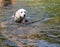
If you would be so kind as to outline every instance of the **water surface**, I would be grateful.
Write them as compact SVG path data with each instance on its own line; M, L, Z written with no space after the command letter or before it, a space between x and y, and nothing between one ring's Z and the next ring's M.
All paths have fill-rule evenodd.
M20 40L25 43L26 42L27 43L27 46L26 47L30 46L29 47L34 47L37 46L37 47L60 47L60 34L59 34L60 33L60 25L57 25L57 24L50 24L50 23L45 23L43 22L43 23L34 23L35 24L29 25L26 27L25 26L23 28L30 28L30 27L34 28L34 27L40 28L41 30L39 32L37 31L37 33L36 32L34 32L31 30L31 34L29 34L30 32L27 32L27 34L25 34L25 35L28 35L29 34L29 37L27 38L24 35L23 37L22 36ZM39 0L37 0L37 2L36 1L34 3L33 0L30 1L30 0L26 0L25 2L24 0L15 0L16 3L14 5L13 7L8 7L6 8L6 7L0 8L0 22L5 22L6 21L9 22L9 20L11 20L11 17L16 11L17 10L21 8L23 8L27 10L27 15L32 18L32 20L39 20L39 19L43 19L43 18L51 17L49 16L50 14L49 14L43 11L45 7L47 6L48 3L46 4L45 2L45 5L43 4L43 5L41 5L43 2L40 3L40 1ZM10 41L7 41L8 39L3 36L2 36L2 34L0 33L1 35L0 35L0 45L1 45L1 47L12 47L12 46L18 47L13 43L13 45L12 44ZM7 25L8 28L2 29L2 28L0 28L1 32L3 32L3 30L7 29L8 31L11 31L10 33L14 33L12 32L12 29L15 29L15 31L18 31L16 33L18 32L19 33L19 31L14 28L18 28L19 29L18 27L15 26L15 24L12 25ZM23 32L21 31L22 34L24 32L25 33L24 31ZM28 40L30 38L31 40ZM51 4L49 6L51 6ZM30 43L28 41L30 41ZM32 32L33 32L33 35ZM6 45L5 42L6 42ZM37 3L38 2L38 3ZM36 5L35 4L36 4ZM56 5L56 4L55 4ZM35 29L34 29L35 30Z

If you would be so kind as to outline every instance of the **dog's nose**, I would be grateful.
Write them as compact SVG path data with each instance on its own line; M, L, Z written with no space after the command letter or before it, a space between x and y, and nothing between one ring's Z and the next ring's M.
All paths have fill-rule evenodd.
M25 14L24 17L26 16Z

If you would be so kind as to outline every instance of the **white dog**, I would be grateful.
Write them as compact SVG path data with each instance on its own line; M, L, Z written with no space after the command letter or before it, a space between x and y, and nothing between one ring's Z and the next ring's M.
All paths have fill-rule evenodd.
M26 14L26 10L24 9L20 9L16 11L15 15L11 16L14 18L14 21L20 23L24 21L27 22L27 20L25 20Z

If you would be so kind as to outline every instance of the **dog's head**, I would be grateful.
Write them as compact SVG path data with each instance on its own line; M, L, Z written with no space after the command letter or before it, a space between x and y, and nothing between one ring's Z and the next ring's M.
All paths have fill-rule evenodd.
M24 9L19 9L18 12L20 16L21 17L25 17L26 15L26 10Z
M12 17L14 17L14 20L20 20L21 18L25 18L26 14L26 10L24 9L20 9L17 11L16 12Z

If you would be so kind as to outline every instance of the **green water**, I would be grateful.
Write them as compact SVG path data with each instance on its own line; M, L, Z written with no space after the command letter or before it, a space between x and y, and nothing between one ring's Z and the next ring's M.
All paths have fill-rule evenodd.
M45 25L42 24L39 24L38 26L43 28L45 28L47 25L50 25L48 26L49 27L49 29L56 29L55 31L48 30L48 31L40 31L40 33L39 34L32 34L29 37L34 39L36 38L41 41L37 43L39 43L39 46L38 47L60 47L60 25L59 25L60 24L60 0L15 0L15 4L13 5L13 7L5 8L5 7L0 8L0 22L6 21L11 19L8 18L14 14L16 10L20 9L20 8L23 8L27 10L27 15L33 18L33 20L38 20L43 18L52 17L55 19L48 21L45 22ZM8 40L6 38L4 38L4 36L2 36L2 34L0 33L1 34L0 36L0 47L13 47L13 46L9 46L9 45L4 44L4 41ZM4 29L0 28L0 31L3 31ZM34 46L29 46L29 47L34 47ZM47 30L48 28L46 29ZM43 45L45 45L43 46ZM59 30L59 31L58 31ZM46 46L45 46L46 45Z

